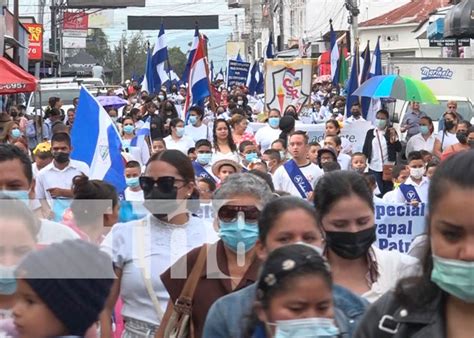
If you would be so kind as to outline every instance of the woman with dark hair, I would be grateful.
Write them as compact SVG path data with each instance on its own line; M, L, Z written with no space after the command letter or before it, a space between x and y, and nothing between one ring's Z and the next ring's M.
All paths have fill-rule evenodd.
M340 126L338 121L332 119L325 122L325 133L324 137L329 136L339 136L341 140L341 152L345 154L351 155L352 151L352 147L351 142L345 137L343 137L339 134L341 134L341 126Z
M205 226L201 219L194 217L188 209L192 207L192 201L200 199L195 184L195 178L192 163L186 155L177 150L167 150L161 153L153 155L148 162L144 175L140 177L140 183L145 199L144 205L150 213L142 219L115 225L102 243L102 247L112 256L117 277L105 309L101 319L101 337L110 337L112 311L120 293L123 303L122 314L125 320L125 331L123 337L151 337L159 326L169 299L168 293L160 279L160 275L190 250L207 242L214 242L217 238L214 229Z
M226 120L222 119L219 119L214 122L213 131L213 144L214 150L211 162L214 163L220 160L225 159L229 159L239 163L240 159L237 149L232 136L232 132L230 126Z
M144 141L138 142L135 137L135 123L131 117L124 117L122 121L122 151L130 156L130 160L134 160L140 163L141 167L145 165L150 157L148 143Z
M452 145L446 148L443 152L441 156L441 160L444 160L450 156L458 152L469 150L471 149L468 142L468 137L471 132L474 132L469 121L462 121L457 124L456 133L456 137L459 142Z
M317 216L313 207L310 203L298 197L288 196L274 199L266 205L261 214L258 222L259 232L256 248L258 257L264 262L272 251L285 246L298 243L312 246L312 251L323 245L323 236L317 222ZM208 313L204 329L204 337L222 338L250 336L252 332L247 335L242 334L249 325L252 330L259 324L257 320L249 322L248 314L252 311L257 289L257 282L248 287L225 296L215 302ZM341 286L333 285L333 292L334 305L350 319L348 331L350 337L366 308L367 302Z
M434 155L441 158L443 152L450 146L459 142L456 136L457 125L459 121L457 114L454 112L448 111L443 116L444 126L444 130L441 131L436 137L434 148Z
M428 116L424 116L420 118L419 125L420 132L414 135L408 140L405 153L406 157L413 151L418 151L425 150L433 154L436 139L436 135L434 133L434 127L432 119Z
M301 122L298 115L297 108L293 105L288 105L285 110L283 116L283 117L288 116L293 117L296 122L296 123L300 124Z
M390 171L387 166L384 170L384 165L394 165L397 159L397 154L402 150L402 146L399 140L396 130L389 125L389 112L383 109L377 112L376 117L375 128L368 130L365 139L363 147L363 152L368 159L369 167L369 172L375 176L380 193L381 196L393 189L393 183L391 179L384 180L384 171Z
M74 177L72 184L73 198L70 208L73 217L66 220L69 226L78 233L81 238L90 242L97 244L101 243L105 235L118 220L119 204L118 195L114 186L106 182L99 180L91 180L84 175Z
M288 139L289 135L295 130L295 124L296 122L293 116L287 115L282 117L279 123L279 127L281 131L280 135L279 135L278 139L285 141L285 145L283 146L287 147Z
M330 263L335 283L343 286L371 302L376 300L392 288L403 274L410 272L418 260L395 251L381 250L373 244L376 240L376 229L374 217L374 205L372 192L363 176L358 173L350 171L334 171L323 175L316 185L313 196L319 224L325 235L325 245L324 253Z
M167 149L175 149L187 154L188 150L192 147L194 147L194 141L189 137L185 135L184 121L178 118L174 118L170 123L170 128L171 134L164 139L165 144Z
M179 115L173 102L168 100L163 100L165 101L162 101L159 107L159 116L162 120L164 124L164 130L165 136L169 135L171 133L170 126L170 122L174 119L179 118Z
M430 213L427 219L427 234L428 238L425 242L421 276L404 279L399 282L396 289L385 295L369 309L356 333L357 338L388 337L398 338L413 337L471 337L474 330L474 273L474 201L472 197L474 192L474 150L451 156L438 167L431 181L429 192Z

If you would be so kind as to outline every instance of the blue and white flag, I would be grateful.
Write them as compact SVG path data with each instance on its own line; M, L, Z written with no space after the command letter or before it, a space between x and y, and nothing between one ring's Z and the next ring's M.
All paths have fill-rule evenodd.
M152 58L153 71L154 75L154 88L157 93L161 88L162 84L166 83L169 79L168 75L165 69L165 64L168 59L168 55L167 44L165 36L164 27L161 23L160 31L158 36L157 41L154 47Z
M147 56L145 72L143 79L141 83L142 90L147 92L151 94L155 92L154 83L154 74L152 62L152 53L150 48L148 46L147 51Z
M179 77L173 69L170 69L169 71L170 81L171 79L171 84L178 85L180 81L180 79Z
M353 96L352 94L359 86L359 76L360 70L359 72L360 67L359 52L359 47L356 43L356 47L354 52L351 71L349 79L346 90L347 91L346 110L346 117L351 117L351 108L353 103L359 103L359 96Z
M372 56L370 69L369 74L369 78L374 76L383 75L382 66L382 56L380 46L380 38L378 38L376 46ZM369 107L366 119L371 122L375 122L376 112L382 108L382 103L380 99L371 99L370 107Z
M84 162L90 167L89 178L94 179L103 180L111 184L116 188L118 193L122 193L126 187L124 172L124 164L121 155L121 139L117 129L109 116L105 110L91 93L83 86L80 91L79 101L71 137L73 150L71 156L72 159Z
M250 95L261 94L263 93L263 75L261 72L260 68L260 64L256 61L255 61L250 71L247 83L248 90Z
M240 50L239 50L235 60L240 62L244 62L244 61L240 53Z
M275 54L275 48L273 42L273 33L271 32L270 31L269 38L266 49L266 58L269 59L273 59Z
M198 27L196 27L194 36L189 53L188 59L186 65L184 72L182 76L182 81L184 84L188 83L189 74L191 69L191 65L194 58L194 55L199 42L199 32Z
M143 124L135 133L135 137L131 140L130 145L131 146L136 147L140 147L145 141L146 136L151 137L150 130L150 123L151 117L148 117L146 121Z
M225 78L224 73L222 68L219 69L221 70L217 73L215 78L214 81L224 81Z
M332 81L334 85L338 85L339 81L338 67L339 57L339 49L337 41L336 33L333 28L332 21L330 21L330 55L331 75Z

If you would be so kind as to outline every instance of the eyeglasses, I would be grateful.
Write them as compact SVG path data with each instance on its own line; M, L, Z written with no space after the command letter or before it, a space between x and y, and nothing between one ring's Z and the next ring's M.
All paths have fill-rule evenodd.
M244 206L224 205L219 209L218 213L218 217L220 221L227 222L233 222L237 219L239 211L243 213L246 221L250 223L257 223L258 219L260 215L260 211L257 207L253 206Z
M168 192L172 190L175 186L175 182L187 182L183 179L178 179L174 177L170 176L166 176L160 177L156 180L152 177L142 176L139 178L140 186L144 191L151 191L155 185L156 185L159 190L163 192ZM178 189L182 187L175 187Z

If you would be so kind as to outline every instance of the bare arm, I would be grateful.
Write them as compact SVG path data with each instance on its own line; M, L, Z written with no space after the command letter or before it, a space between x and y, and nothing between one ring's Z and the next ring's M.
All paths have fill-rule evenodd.
M99 318L100 322L100 338L109 338L113 336L112 328L112 324L111 320L115 305L119 296L120 292L121 281L122 275L122 270L118 268L114 268L117 278L113 284L108 298L106 302L105 307L101 314Z
M441 143L437 138L434 143L433 154L439 158L441 158L442 153L441 148Z

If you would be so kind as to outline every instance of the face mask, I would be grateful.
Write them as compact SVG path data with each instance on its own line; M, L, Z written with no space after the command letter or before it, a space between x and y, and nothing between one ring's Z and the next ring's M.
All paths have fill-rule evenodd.
M243 102L244 101L241 100L237 101L237 104L240 106L244 105L243 104Z
M415 179L419 179L423 177L425 170L424 168L410 168L410 176L414 178Z
M11 135L13 138L17 138L21 137L21 131L18 129L15 129L11 130Z
M282 320L270 325L276 325L275 338L305 337L334 337L338 336L339 332L338 328L334 324L334 320L327 318L303 318L305 319Z
M29 192L25 190L20 190L16 191L12 190L0 190L0 194L1 193L6 196L11 198L14 199L25 201L28 201L29 199Z
M469 140L468 143L471 149L474 149L474 140Z
M160 101L163 101L164 97L163 95L159 95L158 98Z
M422 125L421 127L420 125L420 131L422 135L426 135L429 134L430 131L428 126L426 126Z
M6 266L0 265L0 294L3 295L11 295L15 293L16 289L16 279L14 273L16 267L14 266Z
M235 222L224 222L219 220L219 236L223 241L226 246L234 252L247 252L254 247L255 243L258 238L258 228L257 224L253 223L246 223L242 216L239 215Z
M433 269L431 275L431 280L443 290L453 296L469 303L474 303L474 261L470 262L443 258L433 255Z
M273 128L275 129L279 127L280 118L278 117L270 117L268 120L269 125Z
M130 178L126 178L126 183L128 187L135 188L139 186L139 177L132 177Z
M144 196L145 200L144 205L156 218L161 219L168 219L172 217L171 214L178 209L178 205L176 200L177 196L177 189L175 186L171 191L165 192L161 191L158 187L154 186L150 191L144 191ZM157 208L159 207L160 209L158 214Z
M375 226L371 227L371 228L357 232L334 232L326 231L326 242L329 248L340 257L348 259L356 259L361 257L366 254L370 247L376 241L376 229Z
M212 158L212 153L198 153L197 156L197 162L202 165L206 165L209 164Z
M177 127L176 130L176 135L179 137L183 137L185 132L185 129L182 127Z
M112 116L114 117L111 117L112 121L115 123L116 123L118 118L116 116Z
M467 133L463 132L457 132L456 135L456 137L461 144L466 144L467 142Z
M134 126L132 125L127 125L123 127L123 129L124 133L128 134L132 134L134 130Z
M364 167L359 167L361 168L353 168L352 167L353 171L360 173L364 173L365 169Z
M376 119L375 121L375 125L380 129L384 129L386 126L386 120L380 119Z
M282 161L286 159L286 155L285 151L279 151L280 155L280 158Z
M189 118L189 122L193 125L195 125L197 122L197 116L190 116Z
M252 162L257 159L258 159L258 157L257 153L253 152L251 153L249 153L245 155L245 158L247 162Z
M445 126L447 130L448 130L452 129L455 125L453 121L445 121Z
M131 99L131 103L134 104L138 103L137 102L137 100L138 99L135 98Z
M57 153L53 153L53 157L55 161L61 164L63 164L69 161L69 158L70 154L65 152L55 152Z

